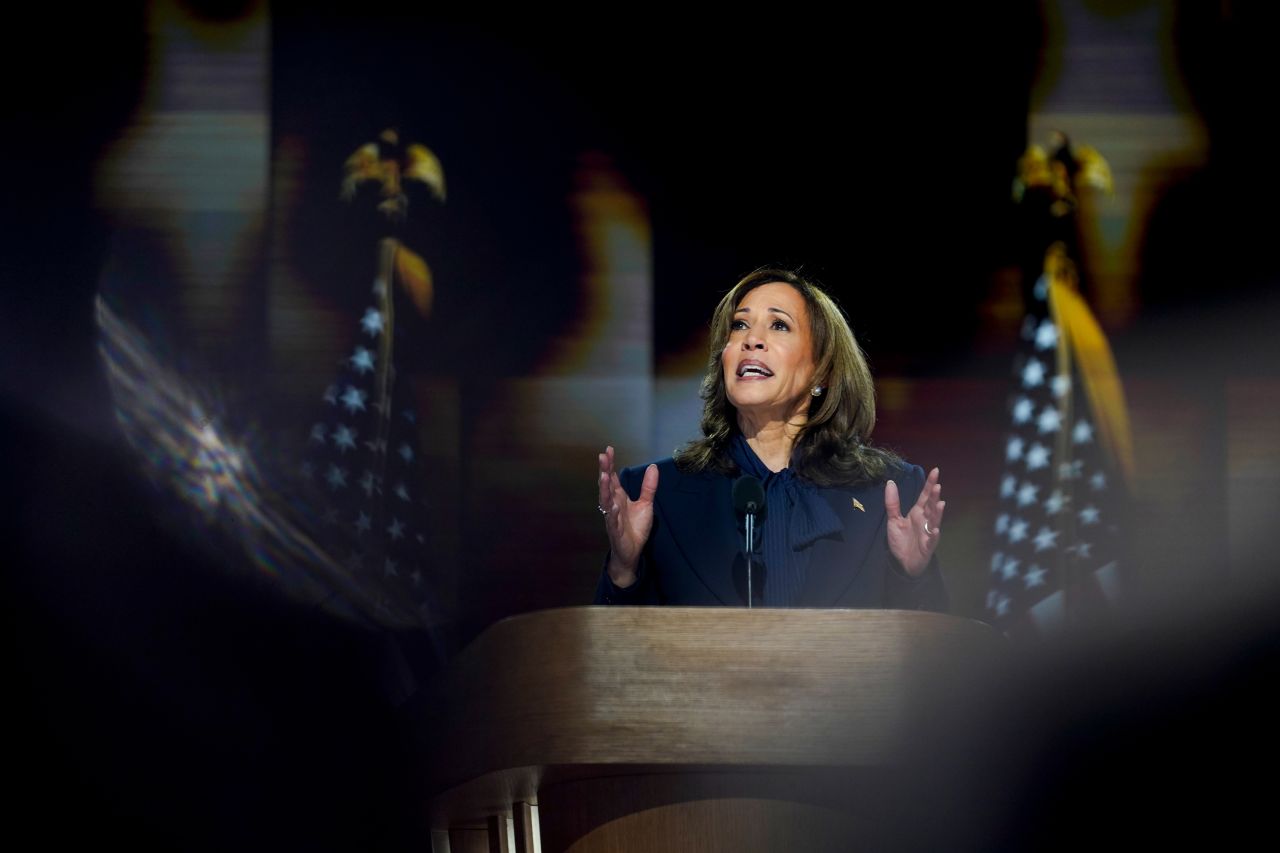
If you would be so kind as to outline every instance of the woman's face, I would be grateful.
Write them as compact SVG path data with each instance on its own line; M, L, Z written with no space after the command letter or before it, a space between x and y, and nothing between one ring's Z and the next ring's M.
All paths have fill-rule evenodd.
M747 293L732 316L729 340L722 354L722 371L728 399L739 412L754 418L788 421L807 411L815 366L807 305L802 295L787 283L775 282L758 286Z

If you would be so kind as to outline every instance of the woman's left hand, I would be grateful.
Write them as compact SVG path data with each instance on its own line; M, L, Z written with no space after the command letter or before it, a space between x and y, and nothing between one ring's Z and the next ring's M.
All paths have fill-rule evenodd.
M917 577L925 571L937 547L940 536L940 525L946 503L940 499L939 469L935 467L930 472L917 500L904 517L901 513L900 497L896 483L890 479L885 485L885 505L887 517L887 533L889 550L910 576Z

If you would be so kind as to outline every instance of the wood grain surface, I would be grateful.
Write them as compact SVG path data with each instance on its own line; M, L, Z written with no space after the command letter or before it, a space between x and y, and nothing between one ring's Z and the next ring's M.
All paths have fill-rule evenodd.
M997 658L1004 641L987 625L932 613L891 611L583 607L538 612L507 619L490 627L456 659L444 681L439 713L423 723L433 759L427 771L433 826L481 825L493 813L513 816L512 803L539 803L539 790L599 791L595 817L581 817L580 828L589 827L611 808L603 791L627 777L633 805L638 791L667 791L653 807L675 806L681 801L733 798L744 802L773 798L813 804L822 800L813 787L799 793L769 786L741 789L743 778L794 778L797 771L889 769L916 725L947 709L957 679L941 677L959 665ZM542 813L543 838L568 817Z

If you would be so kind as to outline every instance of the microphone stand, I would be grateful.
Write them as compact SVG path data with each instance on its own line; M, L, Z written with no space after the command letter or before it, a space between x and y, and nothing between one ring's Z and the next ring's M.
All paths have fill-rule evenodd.
M761 481L754 476L746 475L738 478L733 485L733 501L735 513L740 513L744 521L745 544L744 555L746 559L747 605L750 610L753 606L753 557L755 533L758 516L765 507L765 494Z

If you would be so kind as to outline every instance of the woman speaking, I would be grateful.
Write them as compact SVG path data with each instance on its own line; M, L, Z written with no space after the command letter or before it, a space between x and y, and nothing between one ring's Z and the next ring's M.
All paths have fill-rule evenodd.
M702 436L677 452L676 458L616 472L612 446L599 456L599 508L604 515L610 550L595 599L600 604L637 604L946 609L948 599L934 558L944 509L937 468L929 473L867 443L875 423L874 391L869 368L843 314L827 294L795 272L764 267L743 278L721 301L713 315L709 365L703 384ZM763 496L748 560L743 509L734 505L735 482L748 475L761 481Z

